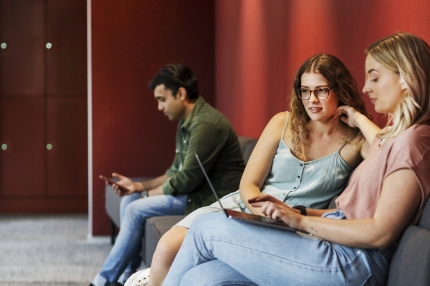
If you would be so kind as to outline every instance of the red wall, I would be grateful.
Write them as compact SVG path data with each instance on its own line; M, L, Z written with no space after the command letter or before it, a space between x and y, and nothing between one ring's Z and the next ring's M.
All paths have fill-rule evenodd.
M341 59L350 69L356 78L360 90L364 83L364 49L375 40L398 31L406 31L415 33L430 42L430 2L426 0L349 0L204 0L157 0L133 1L91 0L92 18L93 116L93 235L108 234L108 221L104 208L103 182L97 179L98 174L109 174L114 171L131 176L156 175L163 173L172 160L176 123L169 122L156 108L156 103L146 85L161 65L174 62L188 63L198 76L202 95L228 117L239 135L258 137L266 124L274 114L287 109L293 76L300 65L305 59L317 53L332 53ZM384 125L385 118L374 113L377 124ZM369 110L373 111L373 107L364 95Z
M293 77L302 62L309 57L318 53L330 53L341 59L353 73L361 90L364 84L364 50L375 40L398 31L405 31L417 34L430 42L430 2L426 0L408 0L404 1L384 0L355 0L351 1L337 0L273 0L269 1L259 0L217 0L216 8L216 105L232 122L239 134L258 137L266 124L275 113L286 110L291 91ZM374 113L376 123L382 127L386 120L372 111L373 107L364 95L368 110Z
M214 103L214 1L187 0L183 1L162 0L146 1L91 0L92 42L92 55L93 155L93 191L92 198L93 226L92 235L108 234L109 230L109 222L105 213L104 184L98 177L99 173L108 176L114 171L130 176L154 176L163 174L170 165L174 155L174 145L177 122L171 122L157 110L157 105L152 93L148 88L148 83L162 65L172 63L184 63L190 66L195 72L199 81L201 95L210 103Z

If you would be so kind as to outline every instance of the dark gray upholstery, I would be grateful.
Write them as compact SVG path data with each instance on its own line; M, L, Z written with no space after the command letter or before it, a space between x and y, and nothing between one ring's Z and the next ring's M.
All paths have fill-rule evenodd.
M117 195L113 190L111 186L107 185L105 185L105 206L106 212L110 219L111 229L111 243L114 244L115 240L116 232L116 228L120 228L120 203L122 198ZM131 179L134 181L141 181L150 179L152 177L132 177Z
M241 146L242 150L242 154L246 165L252 152L258 140L253 138L241 136L239 136L239 142Z
M396 249L391 262L387 286L401 286L405 285L424 286L430 286L430 201L428 200L425 207L418 225L412 225L407 228L403 234Z
M420 286L430 286L430 200L428 200L423 210L422 215L418 224L409 226L402 235L397 246L393 257L391 261L387 286L403 286L407 285ZM332 200L328 208L336 208L335 199L338 197L332 198Z
M164 216L149 218L145 226L145 236L142 241L142 259L147 266L151 265L153 252L154 252L157 244L161 236L184 217L183 215L179 216ZM111 243L113 244L115 240L116 228L120 228L120 203L121 199L113 190L109 185L106 185L105 190L106 204L105 202L106 211L111 221ZM242 136L238 136L245 162L246 164L257 142L257 139ZM148 179L148 177L144 177L140 178L131 178L134 180L141 180Z
M184 218L186 216L178 215L180 216L160 216L149 218L146 223L145 228L145 238L142 242L142 259L147 266L151 265L153 253L154 253L159 240L163 234L167 232L170 228Z
M111 220L111 223L117 226L118 228L120 225L120 205L121 197L118 196L109 185L105 185L105 205L106 211Z
M430 203L428 200L425 207L424 207L422 215L418 224L419 226L428 230L430 230Z
M329 207L328 205L327 209L334 209L336 208L336 204L335 201L338 196L335 196L330 202Z
M402 286L406 285L423 286L430 286L430 201L427 202L418 225L409 226L405 231L400 239L391 263L388 280L388 286ZM152 256L160 237L166 232L175 224L185 216L161 216L147 219L145 227L145 236L142 242L142 257L143 261L147 266L151 266ZM119 226L119 209L120 199L109 186L106 186L106 210L112 222L112 226ZM258 140L245 137L239 137L240 142L245 161L246 163L257 141ZM334 198L331 202L329 208L335 208Z
M406 285L423 286L430 286L430 201L427 201L420 220L418 224L409 226L402 235L397 246L393 257L391 261L387 286L402 286ZM335 208L335 196L330 203L329 208Z
M169 230L169 229L183 218L186 216L164 216L149 218L145 226L145 238L142 245L143 252L142 256L143 260L146 265L151 265L152 260L152 256L155 250L159 240L163 234ZM245 163L247 163L250 156L257 142L257 139L241 136L239 136L239 143L240 143Z

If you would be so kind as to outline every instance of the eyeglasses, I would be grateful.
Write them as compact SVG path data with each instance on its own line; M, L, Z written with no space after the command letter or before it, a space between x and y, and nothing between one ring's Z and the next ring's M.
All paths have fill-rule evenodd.
M309 100L311 96L312 91L316 97L321 100L327 99L329 96L329 91L334 88L333 87L331 88L319 88L312 90L308 88L299 88L298 90L298 94L301 99L305 100Z

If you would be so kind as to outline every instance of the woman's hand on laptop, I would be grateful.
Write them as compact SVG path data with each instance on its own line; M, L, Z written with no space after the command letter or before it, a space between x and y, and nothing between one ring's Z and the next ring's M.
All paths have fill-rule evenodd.
M301 217L300 213L297 209L293 209L281 201L272 196L267 194L265 194L249 199L248 202L254 207L259 207L261 211L264 215L273 219L280 220L291 227L296 228L299 224Z

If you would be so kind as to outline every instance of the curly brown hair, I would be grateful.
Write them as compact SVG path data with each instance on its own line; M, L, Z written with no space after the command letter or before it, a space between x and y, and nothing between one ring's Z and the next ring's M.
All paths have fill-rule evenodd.
M343 105L347 105L352 107L370 119L373 119L367 111L363 100L358 91L356 81L343 63L339 59L332 55L328 54L318 54L311 57L304 62L298 70L294 79L293 87L290 105L291 117L292 142L294 146L294 153L299 156L302 151L299 146L301 134L304 139L308 139L309 133L308 125L310 119L299 95L299 90L301 87L301 78L304 73L318 73L324 76L327 80L331 88L335 91L339 101L339 106ZM364 138L361 132L358 128L354 128L348 127L348 131L344 139L345 141L349 139L353 140L357 138L357 144Z

